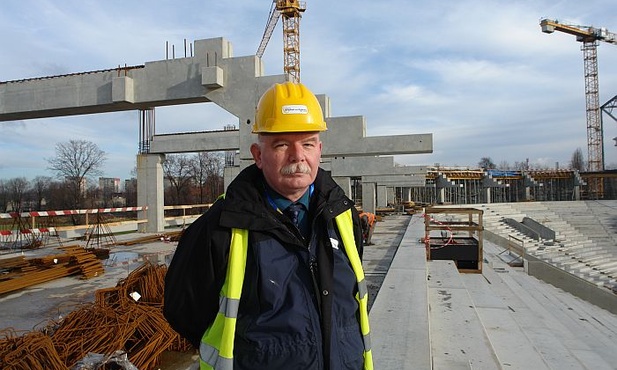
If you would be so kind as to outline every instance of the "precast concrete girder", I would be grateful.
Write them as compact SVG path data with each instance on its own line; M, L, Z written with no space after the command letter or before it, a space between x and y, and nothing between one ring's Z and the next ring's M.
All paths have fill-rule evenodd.
M225 130L221 131L198 132L155 135L150 145L150 153L180 153L210 151L237 151L240 147L239 139L240 137L238 130Z
M458 184L452 180L448 179L446 175L442 173L438 173L437 177L435 179L435 187L438 188L450 188L463 187L463 185L462 184Z
M383 185L391 187L421 187L425 186L426 180L426 176L422 174L408 174L404 175L382 175L362 176L362 182L373 182L379 185Z
M396 166L392 156L366 156L364 157L333 157L329 159L332 172L337 174L337 176L348 176L381 175L394 175L427 174L427 166Z
M321 137L323 144L322 157L347 157L354 156L387 155L410 154L432 153L433 149L432 138L432 134L421 134L378 136L366 137L366 124L364 116L349 116L345 117L326 117L328 130L322 133Z
M525 172L524 174L523 172L524 186L527 187L531 187L538 186L539 184L530 174Z
M99 113L127 110L147 109L152 107L206 102L210 101L207 94L224 86L225 80L226 59L232 56L231 44L222 38L195 41L195 56L191 57L148 62L141 66L123 67L112 69L5 82L0 83L0 121ZM253 70L257 70L260 62L257 58L253 57Z
M497 188L502 188L509 187L509 184L503 184L501 181L494 179L492 175L491 175L486 174L482 179L482 185L484 188L488 188L492 187Z
M573 172L574 186L582 186L587 185L586 181L582 178L579 171L575 170Z

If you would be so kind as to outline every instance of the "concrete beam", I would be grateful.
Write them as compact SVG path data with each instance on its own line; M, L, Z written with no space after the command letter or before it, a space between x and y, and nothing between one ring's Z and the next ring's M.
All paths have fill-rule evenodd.
M433 152L432 134L421 134L378 136L366 137L366 124L364 116L350 116L348 117L332 117L326 118L328 130L321 135L322 141L324 146L322 156L326 157L345 156L355 156L413 154L430 153Z
M490 188L494 187L497 188L502 188L509 187L509 184L503 184L500 180L496 180L492 175L485 175L482 179L482 186L485 188Z
M195 40L195 55L190 57L147 62L143 65L46 77L4 82L0 82L0 121L19 120L25 119L143 109L152 107L207 102L214 102L223 107L231 107L230 113L238 116L246 110L236 108L243 105L250 106L251 118L256 104L255 97L259 95L275 81L280 82L284 81L284 75L265 77L263 84L254 82L256 78L263 76L263 66L261 60L255 56L233 58L231 44L223 38ZM235 89L241 83L245 89ZM246 100L235 100L241 95Z
M239 139L240 135L238 130L226 130L222 131L198 132L158 135L155 135L150 145L150 153L181 153L192 152L215 151L236 151L240 148Z
M392 156L354 157L333 157L329 159L332 170L339 176L389 175L399 174L402 175L422 174L426 175L427 171L426 166L396 166ZM355 151L353 149L349 151Z
M392 175L370 176L362 176L362 182L373 182L379 185L384 185L392 187L421 187L425 186L426 182L426 176L419 174L413 174L409 175Z

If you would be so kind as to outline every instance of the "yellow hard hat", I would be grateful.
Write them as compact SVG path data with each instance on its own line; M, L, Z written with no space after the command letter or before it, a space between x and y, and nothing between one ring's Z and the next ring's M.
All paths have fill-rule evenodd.
M318 132L327 130L321 107L316 97L310 90L300 83L285 82L281 84L275 84L263 94L258 103L256 111L255 120L252 129L252 133L273 133L296 132Z

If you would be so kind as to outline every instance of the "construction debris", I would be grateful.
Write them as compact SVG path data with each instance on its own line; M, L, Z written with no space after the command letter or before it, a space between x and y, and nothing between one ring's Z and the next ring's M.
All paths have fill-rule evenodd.
M71 368L93 353L109 356L120 351L125 352L130 363L141 370L155 369L160 365L162 353L166 351L186 352L192 349L191 345L177 334L169 325L162 314L164 286L164 279L167 269L165 265L156 266L146 262L139 268L135 270L125 279L119 281L116 287L97 290L95 294L95 302L82 306L57 322L52 320L44 329L17 337L10 331L0 332L0 369L36 369L63 370Z
M90 252L79 246L68 246L59 248L63 253L42 257L31 258L27 259L23 256L14 257L0 260L0 295L34 285L54 280L63 277L81 274L82 278L87 279L98 276L104 272L104 268L101 261L95 253Z

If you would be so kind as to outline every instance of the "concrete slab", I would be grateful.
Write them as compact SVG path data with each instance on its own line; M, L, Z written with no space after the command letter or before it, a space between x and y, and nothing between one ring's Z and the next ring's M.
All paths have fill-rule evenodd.
M384 370L431 369L427 286L426 281L426 259L424 245L419 242L419 235L423 234L422 218L413 216L377 297L370 312L371 326L371 336L373 347L375 368Z
M429 301L430 337L433 362L433 369L448 369L452 366L467 366L474 369L493 369L501 367L494 355L489 341L470 296L453 261L436 260L428 262L429 281L428 279Z

